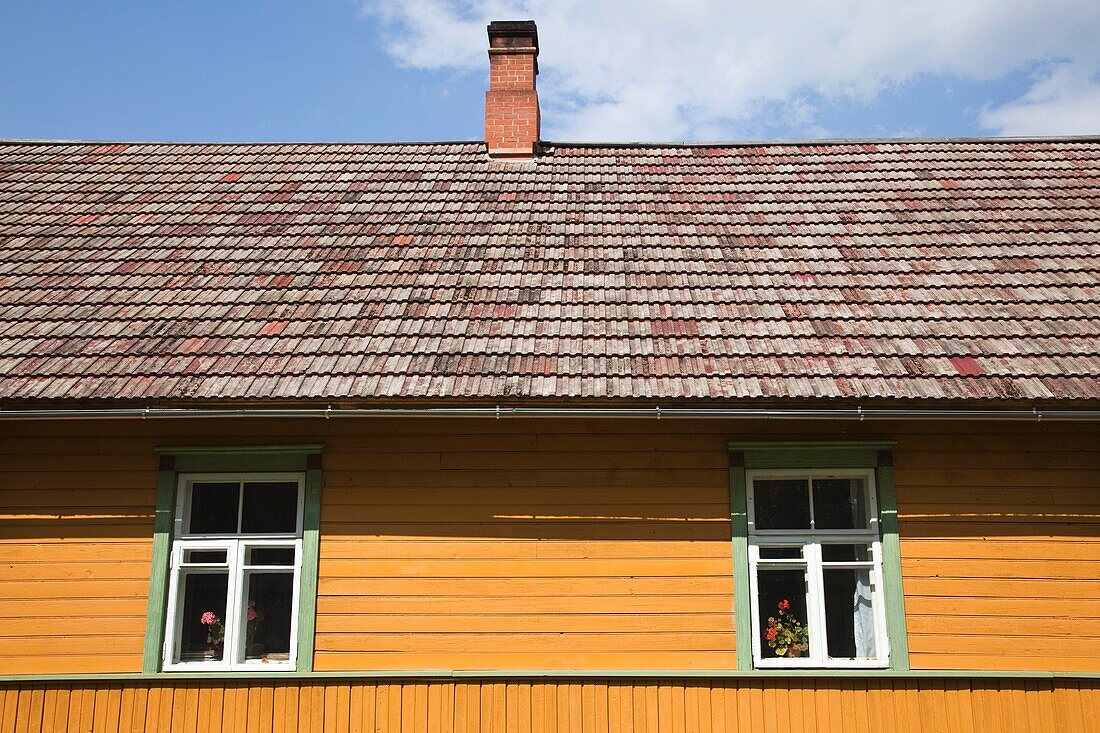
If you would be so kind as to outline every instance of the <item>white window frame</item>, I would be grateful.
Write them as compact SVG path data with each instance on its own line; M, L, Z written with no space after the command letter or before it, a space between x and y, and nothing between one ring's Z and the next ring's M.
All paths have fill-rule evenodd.
M745 471L748 509L748 543L753 662L759 668L887 668L889 664L889 645L886 622L885 596L882 574L882 548L874 470L812 470L759 469ZM856 659L828 658L827 649L823 572L825 568L869 570L876 656L872 659ZM810 639L807 657L764 658L758 588L758 569L805 569L807 582L805 602ZM813 479L856 478L864 480L867 491L868 528L816 530L813 526ZM755 527L754 489L756 480L798 479L807 481L811 528L759 530ZM867 544L871 546L872 560L868 562L822 562L821 547L822 543ZM770 546L803 546L803 557L799 559L760 559L760 548Z
M173 526L165 641L162 657L164 671L214 671L283 672L296 670L301 571L302 567L305 473L235 473L189 473L178 476L176 503ZM206 482L236 482L241 484L238 508L238 531L242 520L244 482L296 482L298 487L296 528L293 533L225 533L193 534L187 532L192 484ZM250 572L293 571L289 659L282 661L246 660L244 625L247 608L244 586ZM228 572L229 579L222 661L179 661L182 631L181 582L186 574ZM245 565L248 550L257 547L294 548L294 566ZM187 550L222 550L226 551L226 562L214 564L183 563Z

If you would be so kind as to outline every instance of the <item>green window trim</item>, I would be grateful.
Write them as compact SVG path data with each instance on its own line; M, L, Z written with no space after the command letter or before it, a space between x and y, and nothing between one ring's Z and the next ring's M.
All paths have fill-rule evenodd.
M882 552L882 567L887 635L890 649L889 668L892 672L906 672L910 670L902 581L895 487L893 469L893 441L873 442L746 442L729 444L731 528L734 565L734 610L737 668L740 672L754 671L752 650L751 597L749 572L746 470L757 469L874 469L878 502Z
M189 473L234 473L297 472L305 474L302 550L302 564L300 575L296 673L312 673L314 652L321 481L321 454L323 444L307 445L227 447L158 447L159 465L151 568L142 674L161 674L167 607L173 518L179 475Z

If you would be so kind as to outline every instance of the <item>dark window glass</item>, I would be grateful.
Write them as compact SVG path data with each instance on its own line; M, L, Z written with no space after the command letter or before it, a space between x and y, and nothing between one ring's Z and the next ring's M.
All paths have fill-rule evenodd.
M792 658L803 657L808 654L809 627L807 622L805 570L799 569L783 570L759 569L757 578L762 657L767 658Z
M754 481L754 496L755 528L763 530L774 529L808 529L810 525L808 482L803 479L764 479Z
M294 548L279 548L255 547L247 550L246 564L254 566L293 566L295 562L295 552Z
M246 585L247 604L245 623L245 658L272 661L285 661L289 659L293 593L292 595L293 575L287 572L279 573L253 572L247 574Z
M759 555L760 559L802 559L802 547L781 547L761 546L759 549Z
M297 528L297 510L298 484L294 482L246 482L244 486L242 533L294 533Z
M227 554L226 550L185 550L184 563L195 564L225 564L227 559Z
M832 658L859 659L873 658L875 654L874 626L871 601L870 571L857 569L824 569L823 574L828 656Z
M234 482L197 482L191 485L191 497L189 530L190 534L221 534L236 533L239 505L239 484Z
M864 481L860 479L817 479L813 481L815 529L865 529L868 525L868 517Z
M868 544L824 544L822 547L822 558L824 562L870 562L873 558L871 548Z
M228 579L228 573L188 573L183 576L183 597L180 644L180 661L219 661L223 659Z

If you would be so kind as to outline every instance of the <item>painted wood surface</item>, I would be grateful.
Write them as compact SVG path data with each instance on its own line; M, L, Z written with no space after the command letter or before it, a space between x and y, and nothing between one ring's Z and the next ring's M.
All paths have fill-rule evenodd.
M691 733L1047 733L1051 731L1100 732L1100 681L933 679L915 681L850 679L830 681L710 681L648 680L401 682L375 684L371 681L178 683L113 685L98 683L39 686L0 687L0 733L23 731L92 731L96 733L211 732L288 733L292 731L338 733L401 731L430 733L475 731Z
M1100 435L1084 426L1063 426L1059 432L1026 437L981 430L909 438L895 454L902 560L911 666L915 669L995 669L1100 671Z
M895 465L912 668L1100 671L1100 427L1068 424L863 423L858 424L560 420L393 420L28 423L0 425L0 553L0 674L135 671L139 670L157 463L155 446L325 443L316 657L317 670L411 669L731 669L736 667L726 445L731 440L896 440Z
M55 454L25 437L4 437L0 438L0 574L0 674L115 672L140 670L151 562L153 515L156 490L156 465L147 456L140 462L126 452L127 441L112 441L114 449L104 454L95 453L97 442L75 437L63 439L68 448Z

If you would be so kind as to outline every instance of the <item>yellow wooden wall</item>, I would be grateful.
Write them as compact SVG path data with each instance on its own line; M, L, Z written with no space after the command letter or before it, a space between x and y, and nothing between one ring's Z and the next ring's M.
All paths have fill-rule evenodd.
M320 670L399 669L717 669L735 666L726 443L730 440L894 439L906 600L913 668L1100 670L1100 427L1074 424L866 423L741 423L634 420L368 420L0 423L0 674L140 670L158 445L325 442L325 457L316 668Z
M940 432L900 435L895 459L903 574L911 666L915 669L1002 669L1100 672L1100 434L1094 426L1063 424L1055 428L1029 432L1021 425L992 429L982 426L951 424Z
M475 428L490 435L464 434L443 423L414 422L396 424L391 433L358 437L347 447L334 443L326 456L318 610L316 668L320 670L437 668L584 669L735 669L727 457L712 435L702 447L690 433L656 435L590 423L583 433L568 432L569 424L482 423Z
M45 437L30 425L4 425L0 439L0 674L140 671L151 560L153 513L156 490L156 457L139 454L156 441L96 437L96 425L76 431L60 427L56 437Z
M98 733L152 733L156 731L279 733L305 732L346 733L553 732L722 733L1049 733L1056 731L1094 733L1100 730L1100 681L930 679L806 681L775 679L763 681L605 680L542 681L530 680L447 682L377 682L361 680L175 683L86 683L0 687L0 733L20 731L94 731Z

